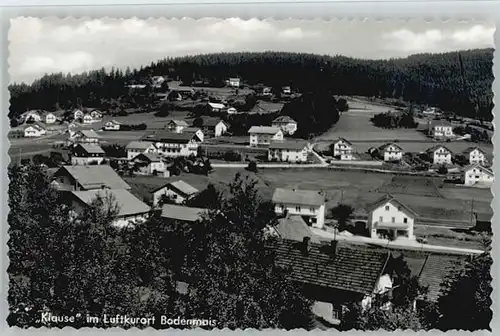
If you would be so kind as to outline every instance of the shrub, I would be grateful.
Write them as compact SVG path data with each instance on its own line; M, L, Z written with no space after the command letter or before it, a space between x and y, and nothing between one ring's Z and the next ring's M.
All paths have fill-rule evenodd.
M247 170L252 172L257 173L258 171L257 165L255 161L250 161L246 169Z
M237 162L242 160L242 157L240 153L235 151L229 151L224 154L224 160L227 161Z

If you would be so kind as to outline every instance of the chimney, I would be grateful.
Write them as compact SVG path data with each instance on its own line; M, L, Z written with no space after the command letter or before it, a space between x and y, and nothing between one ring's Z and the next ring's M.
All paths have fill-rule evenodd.
M331 255L334 259L335 258L337 251L337 249L338 241L334 239L330 243L331 251Z
M302 251L304 255L308 255L308 253L310 249L310 237L307 236L303 238L302 247Z

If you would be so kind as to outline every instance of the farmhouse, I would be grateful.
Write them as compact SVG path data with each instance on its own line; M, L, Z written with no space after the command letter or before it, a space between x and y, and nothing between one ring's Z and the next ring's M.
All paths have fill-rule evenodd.
M453 128L452 124L446 121L442 120L433 120L428 122L428 127L429 135L430 135L436 138L450 138L454 137Z
M134 157L131 161L133 165L138 171L139 174L148 175L157 175L161 173L163 174L166 170L166 166L161 157L154 153L141 153Z
M475 164L479 164L483 165L487 164L487 162L486 155L484 151L478 147L469 147L463 152L466 157L471 165Z
M240 88L240 78L229 78L228 82L229 86L238 88L239 86Z
M155 146L153 142L145 141L132 141L126 146L127 156L127 160L131 160L139 154L144 153L155 153L157 152L157 148Z
M268 145L274 140L283 140L283 132L279 128L267 126L253 126L249 129L250 139L250 146Z
M272 121L272 127L278 128L282 130L284 134L292 135L296 132L297 128L297 122L288 116L280 116L278 117Z
M171 157L175 157L182 156L187 157L193 155L197 155L198 146L201 141L196 134L192 133L178 133L162 131L164 132L156 132L150 140L154 142L159 154L164 156Z
M223 110L224 111L228 114L236 114L239 112L235 109L237 108L232 107L228 107Z
M307 237L301 242L290 240L278 240L268 243L268 248L275 252L277 266L291 271L288 275L290 280L300 285L304 295L314 301L312 311L315 316L331 324L339 324L342 320L346 306L354 302L366 307L373 296L387 293L392 286L392 282L384 272L386 265L391 257L389 252L356 247L347 247L334 240L328 245L313 243Z
M446 147L441 145L437 145L430 148L426 151L429 156L434 164L451 164L452 162L452 152Z
M177 221L193 223L201 220L204 213L208 211L207 209L190 207L172 204L164 204L162 206L161 219L169 221Z
M399 146L393 143L388 143L379 147L378 150L380 154L384 161L399 161L402 159L403 153L403 149Z
M285 86L283 87L282 88L282 93L285 94L291 94L291 87L289 86Z
M99 110L95 109L90 112L90 116L95 120L99 120L102 119L103 115Z
M302 216L308 224L321 229L324 225L325 213L325 196L323 192L317 191L292 189L276 188L272 197L272 200L275 205L275 213L279 215L288 214Z
M385 236L393 240L402 237L409 239L415 239L414 234L414 222L417 215L411 208L401 202L391 195L387 194L369 206L368 227L369 233L372 238L380 238Z
M170 94L169 92L169 99L173 99L171 98L170 97L171 95L176 94L178 95L180 99L177 100L180 100L185 99L191 97L195 92L195 91L192 87L186 86L178 86L172 88Z
M25 126L24 131L24 137L39 137L46 134L46 129L44 125L38 122L35 122L35 123Z
M178 181L170 182L152 191L153 197L153 207L159 204L160 200L164 197L171 200L177 204L180 204L197 194L200 191L187 183L181 180L176 180Z
M47 124L52 124L56 122L57 120L57 118L55 114L51 112L47 112L43 113L41 117L42 117L43 121Z
M228 131L229 125L228 127L227 123L220 119L216 118L211 118L207 119L203 119L203 124L201 127L203 132L206 137L217 137L221 136Z
M105 152L99 145L95 144L90 144L82 143L74 146L71 151L71 165L83 165L96 164L100 164L104 161Z
M34 122L38 122L42 121L42 118L39 112L35 110L31 110L26 112L25 112L21 115L22 117L25 121L29 121L30 120Z
M107 121L104 125L104 130L109 131L116 131L120 130L121 123L118 122L114 120L110 120L112 121Z
M333 148L333 156L340 159L341 160L353 160L352 150L353 152L352 144L344 138L340 138L334 143Z
M76 120L80 119L84 117L84 112L79 109L75 109L73 112L73 116L74 120Z
M280 140L271 142L268 151L268 161L297 162L307 162L310 151L310 145L307 141L303 140Z
M149 215L150 207L130 193L127 189L99 189L97 190L73 191L68 194L71 199L71 203L76 214L78 215L82 214L87 207L91 206L95 200L99 197L105 206L111 206L110 202L116 202L117 206L117 214L112 223L113 226L121 228L138 224L140 224L146 221Z
M211 112L216 113L222 112L225 107L225 105L220 103L214 103L210 102L209 101L208 106Z
M103 188L116 189L130 189L130 187L109 165L88 165L84 166L64 166L60 168L54 173L53 177L57 184L59 190L73 190L75 191L99 189Z
M491 187L494 180L494 176L493 172L489 169L478 164L474 164L464 168L463 183L467 186L478 186Z
M204 139L204 134L202 130L200 128L194 127L187 127L182 130L182 133L189 133L194 134L199 138L202 143Z
M186 121L182 120L172 120L168 122L166 126L166 129L170 131L170 132L181 133L183 129L189 126Z
M94 131L94 130L91 129L87 130L81 130L76 132L71 136L71 140L78 143L99 143L100 136Z

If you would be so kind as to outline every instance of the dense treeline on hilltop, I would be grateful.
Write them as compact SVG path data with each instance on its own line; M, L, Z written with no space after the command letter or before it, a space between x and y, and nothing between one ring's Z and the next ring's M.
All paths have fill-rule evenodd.
M202 80L216 86L223 85L225 78L238 76L242 78L245 84L252 85L261 83L273 87L288 85L304 93L321 89L340 95L358 95L400 99L439 107L444 110L450 110L464 116L477 116L488 120L492 119L493 95L491 87L494 76L492 71L493 49L479 49L439 54L419 54L405 58L385 60L369 60L355 59L342 56L324 56L301 53L271 52L255 53L226 53L199 55L164 59L140 69L122 71L114 69L110 72L99 70L75 76L65 76L61 74L47 75L36 81L31 85L15 84L10 86L11 98L11 116L17 115L27 109L38 108L53 109L58 107L65 108L71 107L79 103L90 106L121 97L127 94L125 83L140 81L152 75L167 75L174 78L180 78L186 85Z

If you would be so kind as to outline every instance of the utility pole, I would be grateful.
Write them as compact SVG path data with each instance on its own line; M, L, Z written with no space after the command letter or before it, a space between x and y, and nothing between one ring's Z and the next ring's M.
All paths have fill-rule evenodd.
M472 198L471 207L470 222L471 226L473 224L474 208L474 198Z

